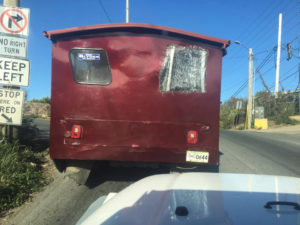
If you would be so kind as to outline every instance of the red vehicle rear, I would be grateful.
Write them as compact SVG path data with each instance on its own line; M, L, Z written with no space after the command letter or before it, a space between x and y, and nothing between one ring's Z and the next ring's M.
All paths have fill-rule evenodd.
M43 34L53 42L52 53L52 79L50 141L50 155L57 162L67 162L67 160L93 160L139 162L160 162L165 163L218 165L220 88L222 56L226 53L226 48L230 43L229 41L184 31L160 26L133 23L131 24L113 24L81 27L47 32Z

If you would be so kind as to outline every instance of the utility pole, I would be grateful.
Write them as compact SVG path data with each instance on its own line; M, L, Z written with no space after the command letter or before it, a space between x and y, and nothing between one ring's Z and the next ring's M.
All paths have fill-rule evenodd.
M249 65L248 70L249 68L248 75L248 102L246 111L245 128L249 129L251 128L252 120L252 110L254 103L252 103L252 79L253 71L252 67L253 63L253 53L252 48L249 48L244 45L239 41L234 41L234 43L235 43L242 46L243 48L248 49L249 53Z
M252 48L249 48L249 66L248 89L248 99L247 116L247 129L249 129L251 128L252 120L252 61L253 55Z
M7 6L18 7L20 6L20 0L3 0L3 6Z
M5 130L6 130L5 132L8 138L11 139L11 136L14 140L18 139L18 127L14 127L9 125L7 125ZM15 7L19 7L20 5L20 0L3 0L3 6ZM2 87L15 89L19 89L21 88L13 86L11 87L4 86Z
M299 73L298 84L296 91L297 93L298 91L298 97L297 102L298 100L297 104L298 102L298 113L300 116L300 64L299 62L298 73Z
M275 96L277 99L278 95L279 78L280 61L281 47L281 35L282 19L282 13L280 13L279 16L278 33L278 37L277 52L276 71L276 75L275 90Z
M129 23L129 0L126 0L126 23Z

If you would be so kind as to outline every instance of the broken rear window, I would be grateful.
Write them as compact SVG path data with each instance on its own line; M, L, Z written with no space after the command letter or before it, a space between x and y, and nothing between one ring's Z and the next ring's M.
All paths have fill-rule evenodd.
M76 82L82 84L90 84L107 85L111 83L112 77L109 64L107 55L104 49L78 49L76 48L71 50L69 55L72 68L73 75Z
M160 74L160 91L165 92L172 92L176 91L183 92L206 92L205 86L206 74L206 62L208 51L199 47L191 46L180 46L170 45L167 49L166 56Z

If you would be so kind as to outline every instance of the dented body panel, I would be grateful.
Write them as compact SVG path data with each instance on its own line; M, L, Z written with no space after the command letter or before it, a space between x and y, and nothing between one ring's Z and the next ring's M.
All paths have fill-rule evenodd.
M120 25L105 25L70 29L45 33L53 42L52 49L52 73L50 143L50 156L55 159L99 160L126 161L163 162L186 163L186 150L206 151L210 153L208 164L218 165L220 88L222 57L229 42L221 39L210 39L206 36L200 37L195 34L169 28L139 24ZM179 46L179 51L182 47L203 49L207 53L205 64L205 88L198 92L193 89L189 91L184 90L164 91L160 81L166 61L167 49L171 46ZM111 79L111 83L103 85L76 83L70 61L70 53L71 49L103 49L107 54ZM194 144L187 144L187 133L190 129L198 132L198 142ZM71 131L74 124L82 126L82 135L80 139L71 138ZM177 57L182 57L186 60L194 56L184 55L175 55L174 62ZM170 75L171 71L167 70L166 74ZM98 55L92 60L98 60ZM165 83L171 82L169 78Z

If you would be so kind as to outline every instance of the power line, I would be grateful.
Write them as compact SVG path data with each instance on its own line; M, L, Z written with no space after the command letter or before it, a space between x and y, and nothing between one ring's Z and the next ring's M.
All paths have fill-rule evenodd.
M261 68L262 68L270 62L272 54L275 52L273 51L269 53L261 63L256 69L256 72L260 72ZM245 89L248 83L248 80L247 80L233 93L232 97L235 97ZM260 74L260 77L262 81L264 86L266 87L266 84L262 76L262 74ZM300 37L300 36L298 36L288 43L292 43L293 42ZM266 71L263 73L269 72L273 67L273 66ZM295 66L294 66L287 72L284 75L290 72ZM254 82L256 82L258 79L258 77L256 77ZM283 57L281 60L282 63L283 59ZM286 45L284 44L282 44L282 46ZM281 80L281 82L283 81L285 80ZM281 48L285 49L284 48L284 47ZM270 86L269 90L271 88ZM274 47L273 49L275 49ZM282 84L281 85L282 87Z
M281 79L280 82L282 82L290 78L299 72L298 71L298 70L290 74L288 74L288 75L283 78L285 79ZM274 83L272 86L269 87L272 88L276 85Z
M237 89L239 90L235 90L237 91L233 93L232 97L236 97L243 89L244 91L244 89L248 84L248 80L247 80Z
M112 21L109 16L101 0L98 0L99 3L101 7L109 22L112 23Z
M287 76L283 79L280 81L282 82L286 80L294 75L298 73L298 70L296 71L291 74Z
M292 77L293 76L298 73L298 70L290 74L288 74L288 75L283 78L285 79L280 80L280 82L284 82L283 81L288 79ZM261 96L259 97L255 97L256 100L261 98L265 96ZM275 87L275 85L274 83L271 87L270 85L270 89ZM294 92L288 92L291 93L296 93ZM286 72L285 74L287 74Z
M273 52L274 51L270 51L268 55L263 59L261 64L259 65L259 69L263 67L266 63L268 63L269 60ZM248 82L247 78L243 83L238 89L236 92L234 92L233 96L237 95L245 88L248 83ZM254 59L256 59L255 56Z
M257 17L256 18L253 22L246 26L245 30L243 30L239 36L237 36L238 39L242 39L243 36L248 37L242 41L244 41L251 37L252 39L252 36L248 34L255 34L254 30L258 29L259 25L263 24L260 22L262 21L266 21L266 19L273 11L273 10L277 8L281 2L282 1L278 1L277 4L274 4L273 7L274 8L270 7L269 6L266 10L262 10L262 13ZM253 28L255 29L252 29Z
M273 22L273 17L270 17L274 11L280 8L282 8L284 9L280 11L285 11L286 9L290 7L291 3L294 3L291 1L285 4L283 4L281 3L285 1L278 1L277 4L274 4L273 7L268 7L268 9L264 11L262 15L266 15L261 19L257 19L260 17L256 17L258 18L250 25L255 25L252 30L252 26L248 26L243 35L240 35L239 38L241 38L244 34L246 37L243 41L244 43L248 42L245 40L251 40L251 42L256 42L253 40L255 40L262 35L263 35L267 32L265 32L268 25L272 23L272 22L269 21L272 20ZM248 35L249 32L252 35ZM257 21L257 26L256 24Z
M246 36L247 38L243 40L244 44L249 38L252 42L257 39L260 40L260 37L266 37L264 40L259 43L259 47L260 46L266 41L267 41L270 36L271 35L266 35L266 34L265 30L268 29L267 33L269 34L274 31L274 29L270 29L270 25L268 28L269 23L272 18L272 21L274 16L270 17L270 15L276 11L276 12L281 8L282 8L280 11L287 14L286 20L284 20L285 25L290 24L293 20L294 22L294 17L287 13L290 8L294 6L293 2L288 2L278 1L272 6L274 7L269 7L253 21L253 23L248 25L246 29L238 36L240 38ZM242 83L242 84L234 93L234 95L238 95L246 86L248 81L247 80ZM238 65L239 64L235 64L231 69L230 73L234 73L235 69ZM231 54L235 55L233 54L239 49L235 48L231 52ZM269 58L263 65L265 65L270 62ZM269 68L267 72L273 68ZM259 79L258 78L257 76L255 80ZM263 23L259 22L263 20ZM247 35L250 33L252 35ZM228 58L229 60L232 58Z
M271 57L273 53L274 52L270 52L261 63L256 69L256 73L257 71L258 70L259 70L269 62ZM246 81L233 93L232 97L236 97L239 93L245 89L248 83L248 82L247 78Z
M256 40L259 40L261 36L266 34L265 29L266 31L266 27L267 29L269 24L271 23L269 21L271 18L273 22L273 17L269 18L269 20L264 20L265 23L259 23L264 25L256 28L260 30L259 31L255 33L253 33L254 37L255 38L251 38L252 43L253 42L256 42ZM294 3L291 1L285 5L287 6L282 10L280 10L284 12L288 7L289 7L291 3ZM275 11L271 11L266 18L267 18ZM277 17L277 14L276 15ZM272 29L271 30L272 32Z
M251 41L255 42L261 39L261 37L266 37L261 41L260 41L259 45L256 46L260 46L264 43L269 39L271 34L274 32L275 27L273 27L274 29L270 29L266 32L262 32L260 35L256 35L256 37ZM287 30L290 31L290 29L287 29L286 25L292 21L294 21L296 17L292 14L288 14L287 11L288 6L284 9L286 10L282 10L282 12L284 16L287 15L287 16L283 18L283 24L282 26L283 30ZM292 2L293 1L289 2L292 3ZM291 6L293 6L292 4ZM291 25L290 27L292 27Z

